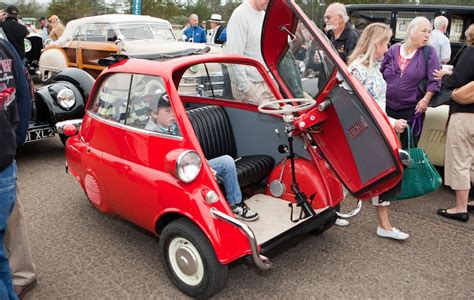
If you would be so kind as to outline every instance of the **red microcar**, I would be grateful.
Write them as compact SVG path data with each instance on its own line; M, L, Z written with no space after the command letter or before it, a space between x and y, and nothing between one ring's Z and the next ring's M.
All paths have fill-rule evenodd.
M102 62L110 64L97 79L90 95L80 130L62 123L63 132L71 136L66 143L67 169L80 183L92 205L102 212L115 214L159 236L161 259L172 282L183 292L192 297L207 298L222 290L226 284L229 263L248 255L259 269L271 269L271 261L263 255L271 249L305 233L323 231L333 225L337 217L335 208L343 199L343 187L360 200L384 193L389 193L399 186L406 153L400 150L397 138L386 117L362 85L348 73L346 66L324 35L293 0L272 0L269 5L262 31L262 63L252 58L224 53L189 54L190 51L138 57L119 56ZM227 154L234 159L239 183L247 205L260 216L252 222L238 220L227 201L222 179L215 176L207 161ZM167 112L172 124L158 127L161 101L169 103ZM241 88L243 77L251 90ZM185 88L197 85L194 92ZM201 74L194 78L184 74ZM297 44L297 36L303 37Z

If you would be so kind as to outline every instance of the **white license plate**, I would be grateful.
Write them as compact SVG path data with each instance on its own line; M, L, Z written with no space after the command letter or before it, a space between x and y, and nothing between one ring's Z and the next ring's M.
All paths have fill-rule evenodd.
M47 138L52 137L54 137L55 133L53 126L48 128L44 128L40 129L29 130L27 133L26 141L24 142L30 142Z

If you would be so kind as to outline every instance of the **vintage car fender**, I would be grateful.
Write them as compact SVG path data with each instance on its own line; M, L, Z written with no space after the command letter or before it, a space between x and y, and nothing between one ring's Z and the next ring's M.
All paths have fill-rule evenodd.
M43 82L47 81L51 77L56 73L67 68L68 66L68 60L66 55L62 49L54 47L50 47L45 49L41 55L39 61L39 65L40 77Z
M70 68L57 74L53 77L42 87L35 92L35 98L38 100L42 100L48 107L52 118L55 123L63 120L81 118L83 117L85 104L90 93L94 82L93 78L84 71L78 69ZM57 94L63 89L70 89L74 93L76 101L72 108L66 109L60 105L57 99Z

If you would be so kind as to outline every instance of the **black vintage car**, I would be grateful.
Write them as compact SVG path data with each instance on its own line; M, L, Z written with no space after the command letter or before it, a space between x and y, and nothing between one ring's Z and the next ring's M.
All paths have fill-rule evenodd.
M433 21L435 17L441 15L447 17L449 21L447 32L451 45L452 51L450 64L455 65L459 56L458 52L462 51L465 40L464 32L474 21L474 6L442 5L418 5L396 4L352 4L346 6L350 21L360 33L368 24L375 22L381 22L391 26L393 32L392 43L401 41L405 35L406 26L414 17L423 16Z
M34 94L34 99L32 99L32 112L30 122L26 139L26 143L53 137L57 134L65 144L67 137L60 132L58 133L55 124L62 121L77 119L82 119L84 112L84 107L95 80L85 71L75 68L68 68L52 76L44 85L36 90Z

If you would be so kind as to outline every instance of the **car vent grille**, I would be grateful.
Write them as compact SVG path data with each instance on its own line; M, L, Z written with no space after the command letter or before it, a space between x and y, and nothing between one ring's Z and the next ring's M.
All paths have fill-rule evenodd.
M102 201L100 188L95 178L89 174L88 173L85 177L84 181L85 189L87 195L90 201L94 204L98 206L100 206Z

